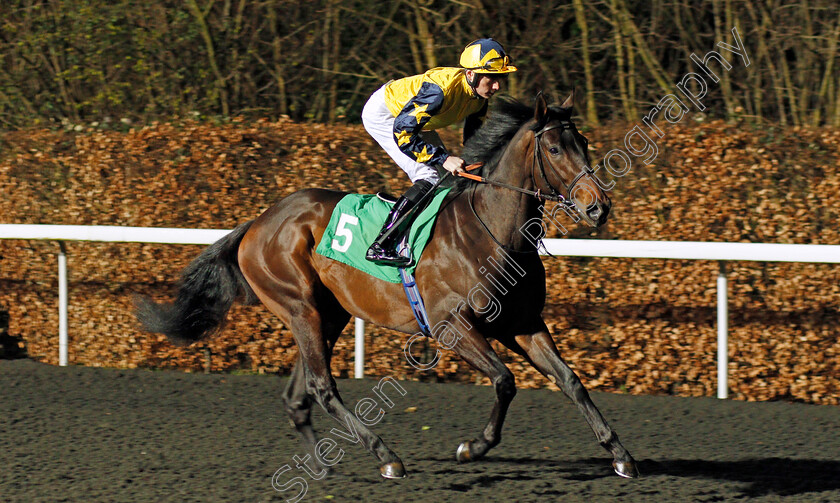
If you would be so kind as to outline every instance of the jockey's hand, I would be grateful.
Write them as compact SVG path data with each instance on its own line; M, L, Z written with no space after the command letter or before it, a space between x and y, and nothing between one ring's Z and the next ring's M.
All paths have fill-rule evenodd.
M453 155L449 155L446 159L443 164L444 169L453 174L456 174L460 172L464 172L465 161L461 158Z

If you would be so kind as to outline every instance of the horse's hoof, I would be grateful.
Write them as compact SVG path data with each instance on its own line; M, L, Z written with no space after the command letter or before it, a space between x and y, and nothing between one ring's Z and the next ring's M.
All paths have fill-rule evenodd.
M459 463L463 463L472 461L472 457L470 451L470 441L466 441L460 444L456 452L456 459Z
M381 476L386 479L397 479L406 477L406 473L405 469L403 465L400 461L395 461L381 466L380 469Z
M613 466L616 473L617 474L622 477L631 479L633 478L637 478L641 475L638 470L634 461L630 460L631 461L614 461Z

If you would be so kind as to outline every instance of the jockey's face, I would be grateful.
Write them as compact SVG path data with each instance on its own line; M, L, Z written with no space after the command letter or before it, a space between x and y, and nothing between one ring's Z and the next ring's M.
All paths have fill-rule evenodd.
M506 75L502 74L478 74L479 76L478 82L475 87L476 94L482 98L487 99L491 98L496 92L500 90L505 79Z

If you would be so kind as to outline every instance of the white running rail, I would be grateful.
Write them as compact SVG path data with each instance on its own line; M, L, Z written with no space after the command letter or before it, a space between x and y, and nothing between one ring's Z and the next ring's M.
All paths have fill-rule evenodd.
M840 245L818 245L698 242L608 240L548 239L544 241L547 251L553 255L564 256L703 260L719 261L720 266L717 282L718 336L717 398L728 398L727 372L728 358L728 314L726 261L796 262L821 263L840 263ZM194 229L105 226L39 225L0 224L0 239L29 239L59 241L60 245L59 258L59 364L65 366L68 362L67 298L68 294L65 241L129 242L175 244L211 244L231 231L223 229ZM362 379L364 372L364 320L355 319L355 355L354 376Z

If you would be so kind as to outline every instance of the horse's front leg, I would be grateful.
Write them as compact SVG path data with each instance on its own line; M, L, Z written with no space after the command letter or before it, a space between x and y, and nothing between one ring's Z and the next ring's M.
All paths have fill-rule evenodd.
M635 478L639 476L635 461L619 440L617 434L613 431L591 399L587 391L576 374L565 362L560 355L551 337L547 331L543 330L531 335L522 335L514 337L519 348L511 347L516 351L522 353L532 364L536 368L550 380L558 385L567 396L577 405L595 434L600 444L614 456L613 467L618 475L628 478Z
M481 372L489 378L493 384L496 392L496 399L488 423L480 435L474 439L461 443L456 452L456 459L460 462L474 461L481 458L501 441L501 432L508 408L516 393L515 378L483 336L473 329L463 336L452 349L470 365Z

